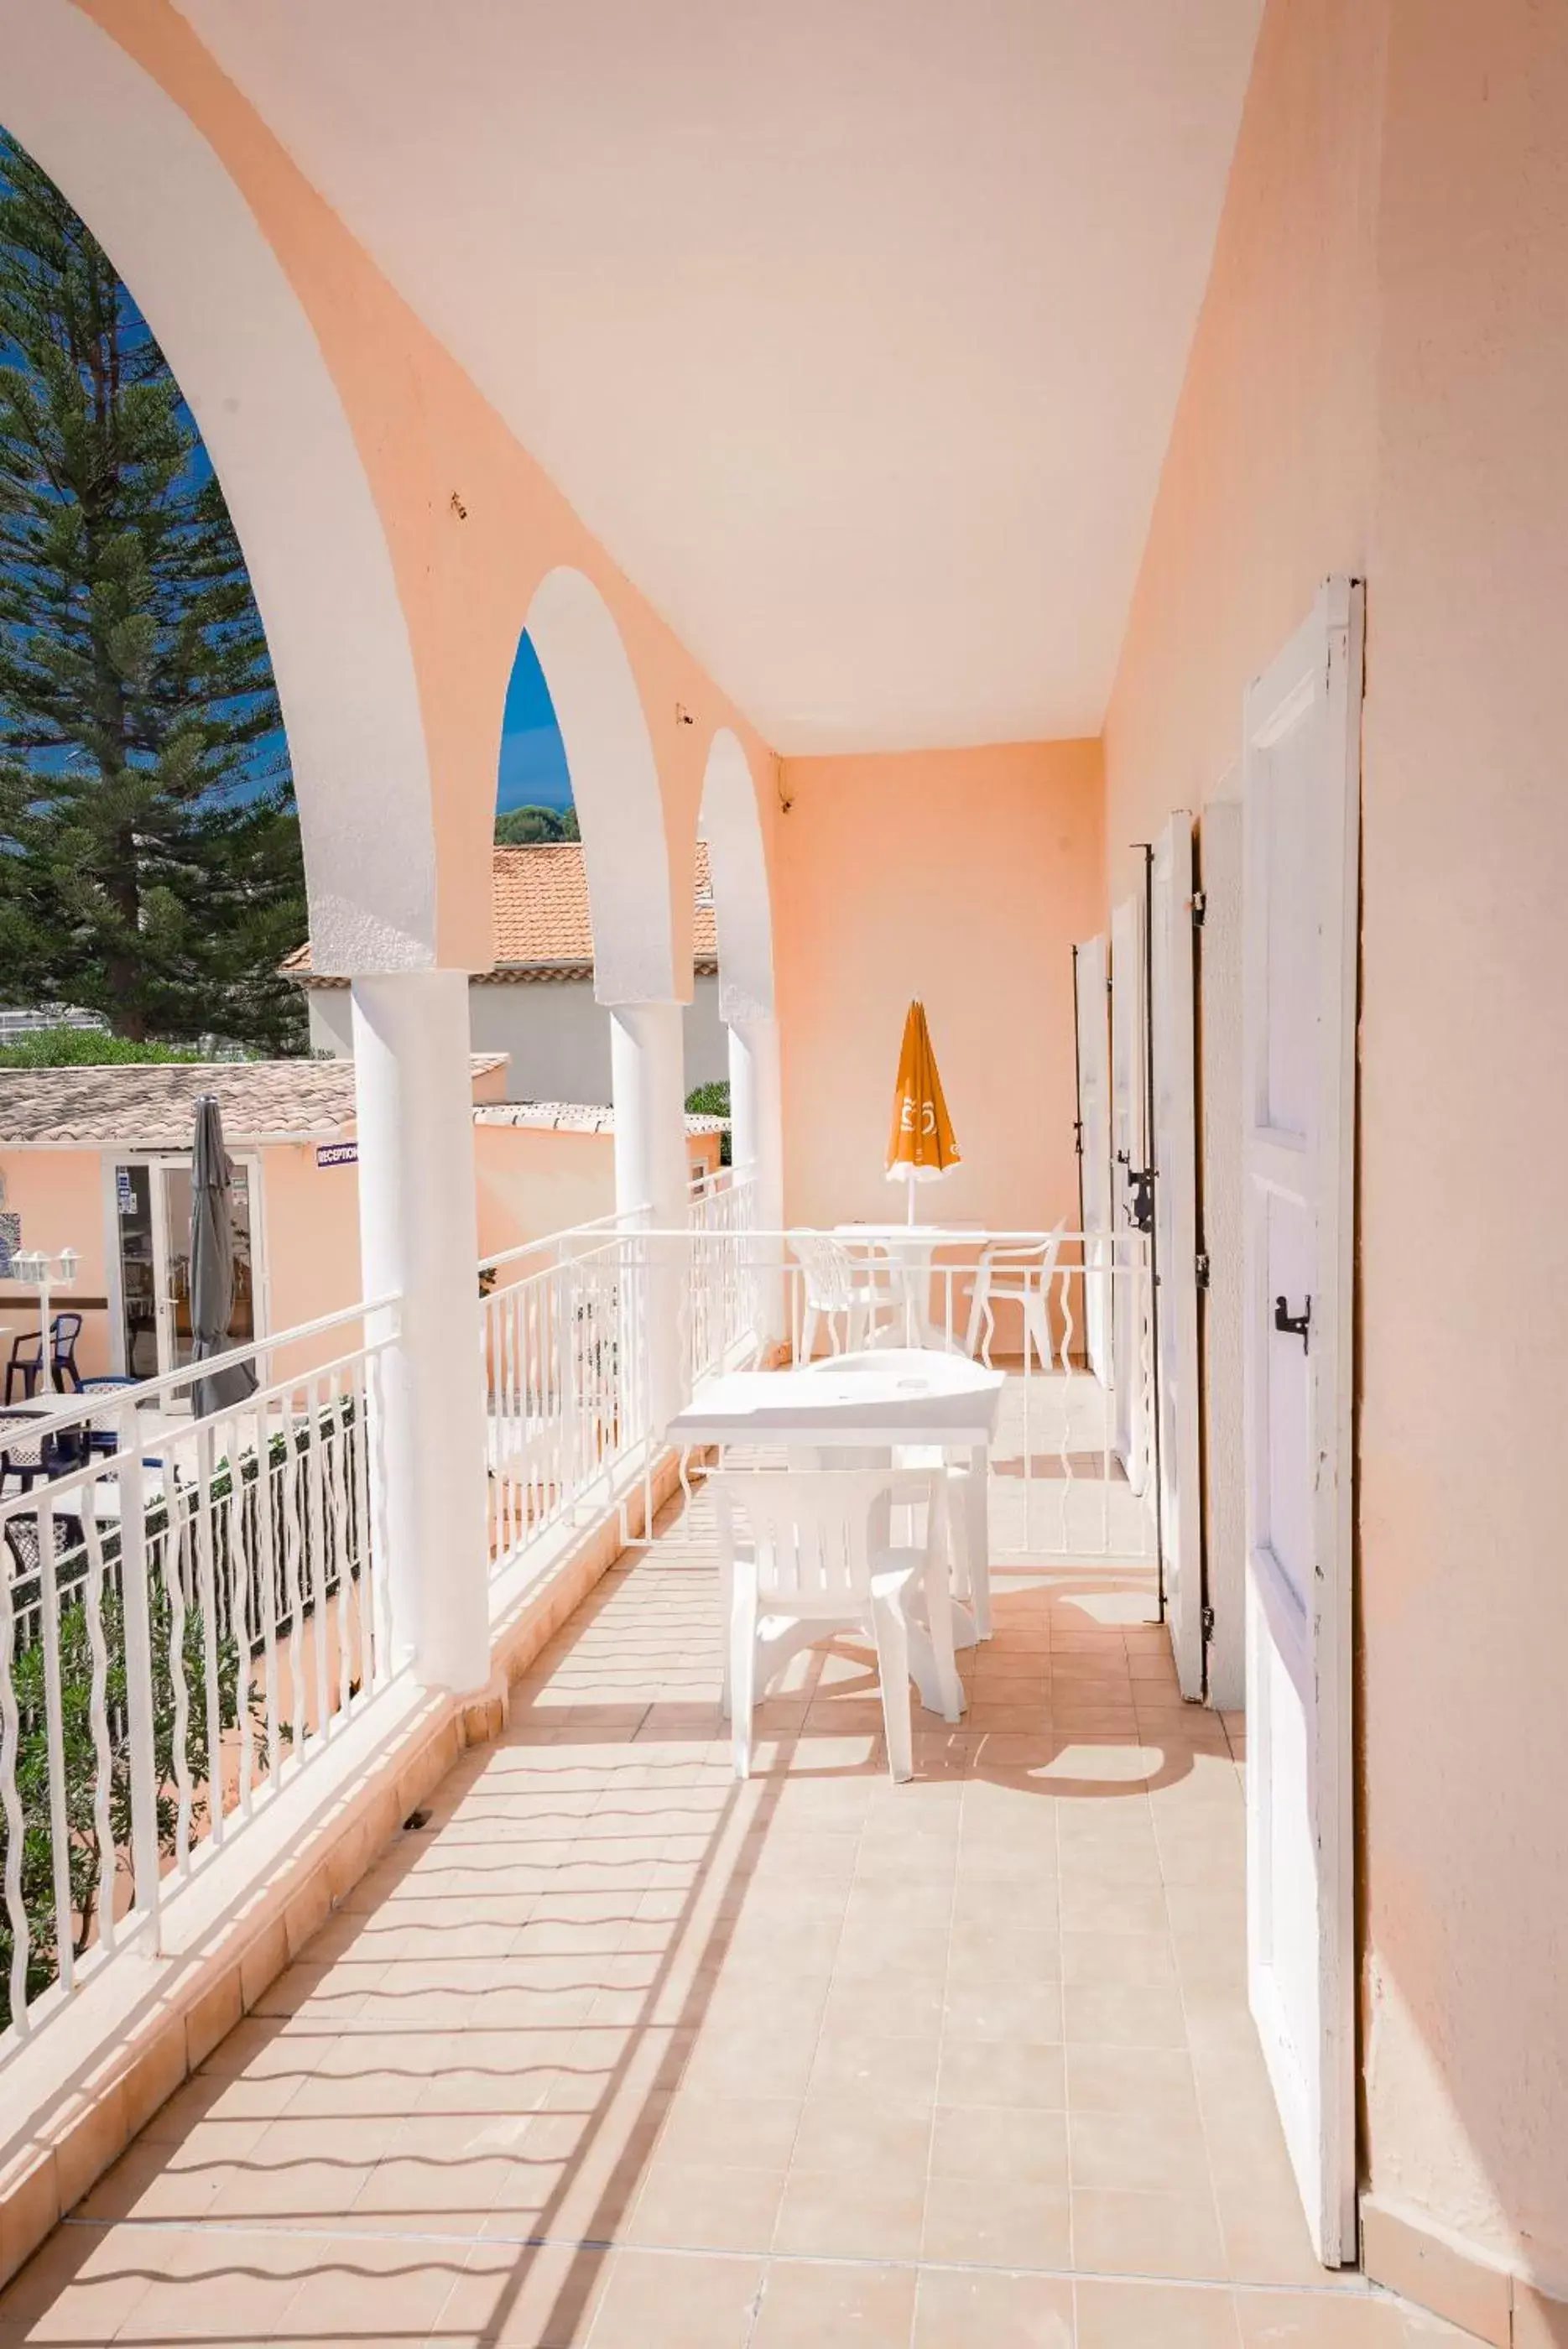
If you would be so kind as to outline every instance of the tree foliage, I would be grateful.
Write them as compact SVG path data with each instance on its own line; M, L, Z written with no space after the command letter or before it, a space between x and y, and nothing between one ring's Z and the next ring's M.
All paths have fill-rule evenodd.
M19 1034L0 1048L0 1068L25 1068L199 1061L203 1056L197 1049L118 1037L104 1030L63 1024L32 1030Z
M33 1001L70 1002L100 1011L129 1039L221 1037L265 1048L297 1048L303 1037L301 1000L275 967L306 928L298 830L265 637L226 504L163 355L102 249L42 171L0 135L0 959Z
M516 807L497 816L494 833L496 844L514 845L563 841L575 842L581 838L576 807L558 810L535 804Z

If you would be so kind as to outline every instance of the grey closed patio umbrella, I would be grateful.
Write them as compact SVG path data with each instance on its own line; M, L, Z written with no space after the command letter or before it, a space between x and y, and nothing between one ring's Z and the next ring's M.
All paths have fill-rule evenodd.
M224 1147L219 1103L214 1096L206 1093L196 1100L192 1179L192 1216L189 1276L192 1362L206 1361L230 1346L229 1327L234 1307L234 1247L231 1209L231 1165ZM213 1375L195 1378L192 1387L192 1408L197 1417L238 1405L255 1391L257 1381L252 1365L230 1365Z

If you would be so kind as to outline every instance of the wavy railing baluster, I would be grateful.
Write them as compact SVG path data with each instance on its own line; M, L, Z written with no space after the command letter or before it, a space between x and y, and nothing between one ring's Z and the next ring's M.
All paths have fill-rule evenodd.
M205 1702L207 1805L209 1829L214 1845L222 1847L224 1826L222 1777L222 1714L219 1662L219 1635L213 1537L214 1489L216 1479L215 1429L209 1422L199 1424L195 1441L197 1473L194 1498L194 1549L197 1599L200 1613Z
M275 1499L278 1483L275 1471L270 1410L258 1413L257 1471L254 1485L258 1547L260 1557L260 1630L263 1645L263 1674L268 1783L275 1792L282 1772L280 1696L276 1628L281 1611L276 1545Z
M1074 1371L1072 1357L1072 1340L1075 1328L1071 1306L1072 1267L1061 1266L1057 1277L1060 1286L1063 1336L1060 1357L1064 1383L1062 1401L1062 1437L1059 1454L1062 1471L1062 1485L1059 1547L1064 1556L1070 1551L1071 1501L1075 1472L1073 1465Z
M66 1788L62 1677L59 1633L59 1562L56 1548L56 1525L51 1496L46 1485L37 1502L40 1619L42 1637L52 1892L54 1905L57 1977L62 1992L69 1993L74 1979L74 1905L70 1872L70 1834Z
M194 1791L189 1762L190 1707L184 1653L187 1620L186 1570L191 1532L191 1487L179 1477L177 1447L172 1441L168 1445L169 1473L165 1528L161 1536L162 1576L170 1613L167 1655L173 1699L173 1762L177 1793L175 1859L177 1871L183 1878L190 1874Z
M112 1953L116 1940L117 1858L112 1821L112 1755L108 1714L109 1652L101 1618L106 1570L102 1537L96 1512L90 1506L82 1513L88 1567L83 1596L84 1616L91 1661L88 1710L95 1760L93 1799L94 1835L99 1861L97 1893L98 1940L105 1955Z
M4 1899L11 1930L10 2008L13 2026L20 2038L30 2032L26 1982L31 1946L30 1930L22 1894L21 1871L26 1826L16 1781L20 1740L20 1715L15 1692L15 1595L11 1552L0 1545L0 1803L4 1806L7 1828L4 1873Z
M225 1533L231 1635L235 1649L238 1748L236 1802L241 1819L248 1821L252 1814L254 1765L254 1737L251 1699L252 1655L250 1586L253 1552L245 1529L246 1495L256 1488L244 1483L239 1423L232 1417L223 1422L223 1453L228 1465L222 1507Z
M285 1445L280 1465L280 1504L284 1534L286 1586L289 1622L288 1649L290 1688L290 1744L296 1775L305 1764L306 1700L301 1558L302 1530L300 1507L298 1434L291 1393L285 1398L283 1413Z
M327 1629L328 1599L322 1469L320 1385L313 1377L306 1384L307 1447L306 1456L310 1588L313 1607L312 1639L316 1702L315 1733L324 1740L330 1735L333 1724L330 1709Z

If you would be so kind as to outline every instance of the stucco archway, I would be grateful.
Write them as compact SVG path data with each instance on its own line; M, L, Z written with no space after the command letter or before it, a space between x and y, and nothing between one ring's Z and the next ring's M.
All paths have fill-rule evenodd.
M772 1016L774 1009L773 930L769 876L753 775L742 744L731 730L722 727L712 738L706 768L697 831L708 843L719 951L722 1016L730 1021Z
M438 960L436 860L428 756L412 654L384 532L349 422L306 314L249 207L213 148L170 97L70 0L0 0L0 116L91 228L131 288L182 384L225 492L266 629L297 788L316 968L338 975L427 968Z
M566 565L548 572L535 592L524 621L548 688L563 742L583 842L594 934L596 994L607 1005L683 1001L691 993L690 967L678 978L675 964L669 851L659 781L642 699L618 626L599 590L583 573Z

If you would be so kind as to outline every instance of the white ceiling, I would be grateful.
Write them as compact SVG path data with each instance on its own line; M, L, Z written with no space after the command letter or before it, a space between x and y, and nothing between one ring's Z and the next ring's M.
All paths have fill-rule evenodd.
M184 14L413 307L450 347L626 570L767 738L784 751L926 746L1094 733L1100 727L1213 239L1262 0L179 0Z

